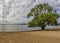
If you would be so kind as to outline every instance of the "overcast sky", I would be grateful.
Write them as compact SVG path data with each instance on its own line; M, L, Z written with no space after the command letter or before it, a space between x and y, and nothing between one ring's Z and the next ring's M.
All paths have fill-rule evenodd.
M30 19L27 19L27 14L31 9L33 7L37 4L42 3L49 3L53 8L57 10L58 14L60 14L60 0L4 0L0 0L0 19L2 22L2 18L1 15L4 16L2 15L3 11L2 13L3 9L2 8L3 4L8 7L5 8L5 9L9 7L9 3L11 3L10 6L11 8L9 10L10 13L8 15L4 15L7 17L4 18L6 22L7 21L12 23L25 23L33 18L32 16ZM59 17L58 22L60 22L60 18ZM3 2L5 1L5 3ZM8 11L8 10L7 9L7 11ZM13 21L14 22L12 22L12 21Z
M39 4L39 3L49 3L54 9L57 10L57 13L60 15L60 0L32 0L32 1L30 0L30 1L28 1L26 0L26 2L24 1L21 2L21 5L26 5L29 4L28 2L30 2L30 8L31 6L34 7L36 4ZM58 22L60 22L60 18L58 19ZM33 3L31 4L31 2ZM28 9L29 7L27 8ZM34 1L34 2L33 1ZM32 5L33 5L33 6ZM30 18L31 19L31 18ZM26 20L26 19L25 20Z

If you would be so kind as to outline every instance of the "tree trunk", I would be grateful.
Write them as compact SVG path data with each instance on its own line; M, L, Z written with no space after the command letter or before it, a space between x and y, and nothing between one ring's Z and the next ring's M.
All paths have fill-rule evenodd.
M42 30L46 29L44 28L46 27L42 27Z

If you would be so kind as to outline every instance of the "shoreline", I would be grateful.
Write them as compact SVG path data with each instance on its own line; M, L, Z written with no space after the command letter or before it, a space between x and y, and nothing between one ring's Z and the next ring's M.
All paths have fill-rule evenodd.
M14 32L8 33L10 32L6 33L0 33L0 43L60 43L60 31L31 31L29 32Z

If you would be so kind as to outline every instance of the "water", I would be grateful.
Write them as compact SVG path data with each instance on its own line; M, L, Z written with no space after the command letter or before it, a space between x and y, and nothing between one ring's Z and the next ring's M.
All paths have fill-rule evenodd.
M41 28L39 27L29 27L26 25L0 25L0 32L11 32L20 31L24 31L35 30L41 30ZM47 26L46 29L56 27L54 26Z

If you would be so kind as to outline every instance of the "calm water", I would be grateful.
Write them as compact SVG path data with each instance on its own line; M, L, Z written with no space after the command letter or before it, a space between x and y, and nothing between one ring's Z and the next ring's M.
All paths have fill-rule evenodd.
M19 31L23 31L34 30L41 30L41 28L40 27L36 27L32 28L33 27L29 27L26 25L0 25L0 32L10 32ZM56 26L47 26L46 29L49 28L54 28Z

